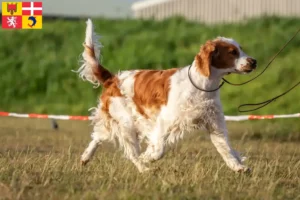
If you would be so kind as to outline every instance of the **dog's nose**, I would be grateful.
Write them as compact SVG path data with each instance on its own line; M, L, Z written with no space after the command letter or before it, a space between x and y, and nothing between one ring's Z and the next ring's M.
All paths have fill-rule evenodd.
M257 64L257 61L255 59L251 58L247 58L248 63L249 63L252 68L256 68Z

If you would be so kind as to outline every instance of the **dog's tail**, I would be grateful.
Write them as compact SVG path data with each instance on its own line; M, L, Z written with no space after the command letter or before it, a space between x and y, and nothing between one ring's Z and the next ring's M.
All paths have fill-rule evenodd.
M80 68L76 71L83 80L86 80L97 86L101 84L105 87L109 86L108 85L107 83L115 76L101 65L99 60L100 54L100 50L102 46L100 42L97 40L99 40L99 36L94 32L94 27L92 22L89 18L86 23L87 25L86 29L85 42L83 43L84 49L82 56L81 62L82 64Z

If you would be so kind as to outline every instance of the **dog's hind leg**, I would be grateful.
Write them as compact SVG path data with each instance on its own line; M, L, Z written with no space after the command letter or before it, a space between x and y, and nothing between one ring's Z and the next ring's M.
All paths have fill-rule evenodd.
M94 154L98 146L104 141L109 139L109 133L104 127L99 130L99 125L96 124L95 129L94 127L94 131L92 134L92 140L89 144L87 148L85 150L81 157L81 163L82 165L86 165L90 160L91 158Z
M138 168L139 172L143 172L149 170L138 158L140 153L140 149L137 130L134 124L134 120L133 120L132 116L126 107L126 103L122 97L115 97L111 99L111 101L110 114L117 123L119 128L117 137L119 141L119 143L124 149L125 156L134 163L134 165Z
M98 146L101 141L100 140L96 140L94 139L89 143L88 147L85 150L81 157L81 163L82 165L86 165L94 154Z

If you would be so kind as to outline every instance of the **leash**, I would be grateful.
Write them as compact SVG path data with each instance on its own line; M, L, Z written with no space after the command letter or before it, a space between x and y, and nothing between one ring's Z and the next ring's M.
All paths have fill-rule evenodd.
M219 86L218 88L211 90L206 90L199 87L195 84L190 75L190 70L192 65L189 66L188 72L188 76L191 82L194 87L201 91L208 92L213 92L218 90L226 83L230 85L236 86L240 86L248 83L254 80L263 74L275 59L286 47L296 36L300 31L300 27L296 32L282 47L273 57L266 66L261 73L249 80L242 83L232 83L227 80L224 78L222 78L222 82ZM257 103L255 103L243 104L238 107L238 111L241 112L248 112L257 110L266 106L272 102L285 95L295 88L300 84L300 80L299 82L289 89L281 94L263 102ZM243 110L240 108L244 107L248 107L246 106L260 106L258 107L253 109Z
M275 59L286 47L296 36L299 33L300 29L300 27L297 32L285 43L282 47L273 57L266 66L262 72L253 78L245 82L241 83L232 83L227 80L224 78L222 78L223 81L231 85L236 86L240 86L248 83L254 80L263 74Z
M206 92L213 92L218 90L223 86L225 82L223 81L218 87L218 88L211 90L206 90L201 88L196 85L196 84L192 79L190 74L190 70L192 66L193 65L190 65L188 71L188 76L190 81L195 88L201 91Z
M300 84L300 81L288 90L281 94L277 96L263 102L257 103L255 103L243 104L238 107L238 111L241 112L247 112L254 111L266 106L267 105L274 101L282 96L286 95L288 93ZM260 106L258 107L253 109L243 110L240 108L244 107L248 107L246 106Z

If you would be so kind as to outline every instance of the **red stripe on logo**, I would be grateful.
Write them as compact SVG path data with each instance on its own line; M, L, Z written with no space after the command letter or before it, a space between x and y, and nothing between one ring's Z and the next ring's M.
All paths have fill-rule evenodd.
M35 10L34 13L34 15L42 15L42 10Z
M21 29L22 27L22 16L2 16L2 28L5 29Z
M22 15L31 15L31 11L29 10L22 10Z
M34 2L34 7L42 7L42 2Z
M22 2L22 7L31 7L31 2Z

